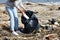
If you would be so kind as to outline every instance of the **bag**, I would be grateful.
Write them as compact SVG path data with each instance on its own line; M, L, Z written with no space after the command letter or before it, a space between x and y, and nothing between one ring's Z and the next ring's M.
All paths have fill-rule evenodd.
M24 25L25 29L24 27L24 30L21 32L29 34L30 32L31 34L34 30L38 30L39 28L38 23L39 25L37 17L35 16L33 11L28 10L27 12L26 10L26 15L30 18L28 19L24 18L22 15L21 20L21 21Z

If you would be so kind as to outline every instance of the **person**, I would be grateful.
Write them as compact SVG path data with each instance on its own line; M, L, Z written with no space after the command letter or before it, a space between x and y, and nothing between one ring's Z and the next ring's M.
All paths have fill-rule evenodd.
M7 0L6 5L6 11L7 11L10 18L10 30L13 35L20 35L17 33L21 31L18 30L18 20L17 9L22 13L22 17L23 15L26 19L30 19L29 18L25 13L25 11L27 11L24 7L22 3L22 0Z

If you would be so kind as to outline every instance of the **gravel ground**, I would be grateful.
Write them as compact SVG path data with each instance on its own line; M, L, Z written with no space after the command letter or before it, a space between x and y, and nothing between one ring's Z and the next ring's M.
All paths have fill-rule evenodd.
M9 40L60 40L60 25L59 26L53 26L57 28L54 28L54 30L48 30L42 28L42 27L38 30L40 31L35 34L34 33L28 34L24 34L22 33L18 36L12 36L9 29L10 24L9 17L6 11L5 10L5 5L4 4L0 4L0 40L8 39ZM25 6L27 10L31 10L35 12L36 17L38 18L39 24L44 25L45 25L48 20L53 18L56 19L57 23L58 21L59 23L60 24L60 5L46 5L42 4L28 3L24 3L24 7ZM20 18L21 20L21 15L19 11L18 10L18 15L19 19L18 17L19 21L19 28L24 28L23 23L22 25ZM47 36L48 34L49 36L48 35L49 38L49 39L45 37ZM50 38L50 33L51 34L54 34L51 36ZM53 37L52 38L52 36L53 36Z

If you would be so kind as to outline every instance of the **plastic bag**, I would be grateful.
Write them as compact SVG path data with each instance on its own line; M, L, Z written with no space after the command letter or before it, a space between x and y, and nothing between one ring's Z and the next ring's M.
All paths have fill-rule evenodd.
M26 14L29 18L30 19L25 19L22 15L21 20L21 21L24 25L24 30L21 32L26 33L28 34L31 33L35 30L38 30L39 28L38 23L39 25L37 17L35 16L33 11L28 10L26 13Z

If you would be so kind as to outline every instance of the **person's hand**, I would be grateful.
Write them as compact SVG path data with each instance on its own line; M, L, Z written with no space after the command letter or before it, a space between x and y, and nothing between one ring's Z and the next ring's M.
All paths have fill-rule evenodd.
M26 12L23 12L23 16L27 19L29 19L29 17L24 13Z

